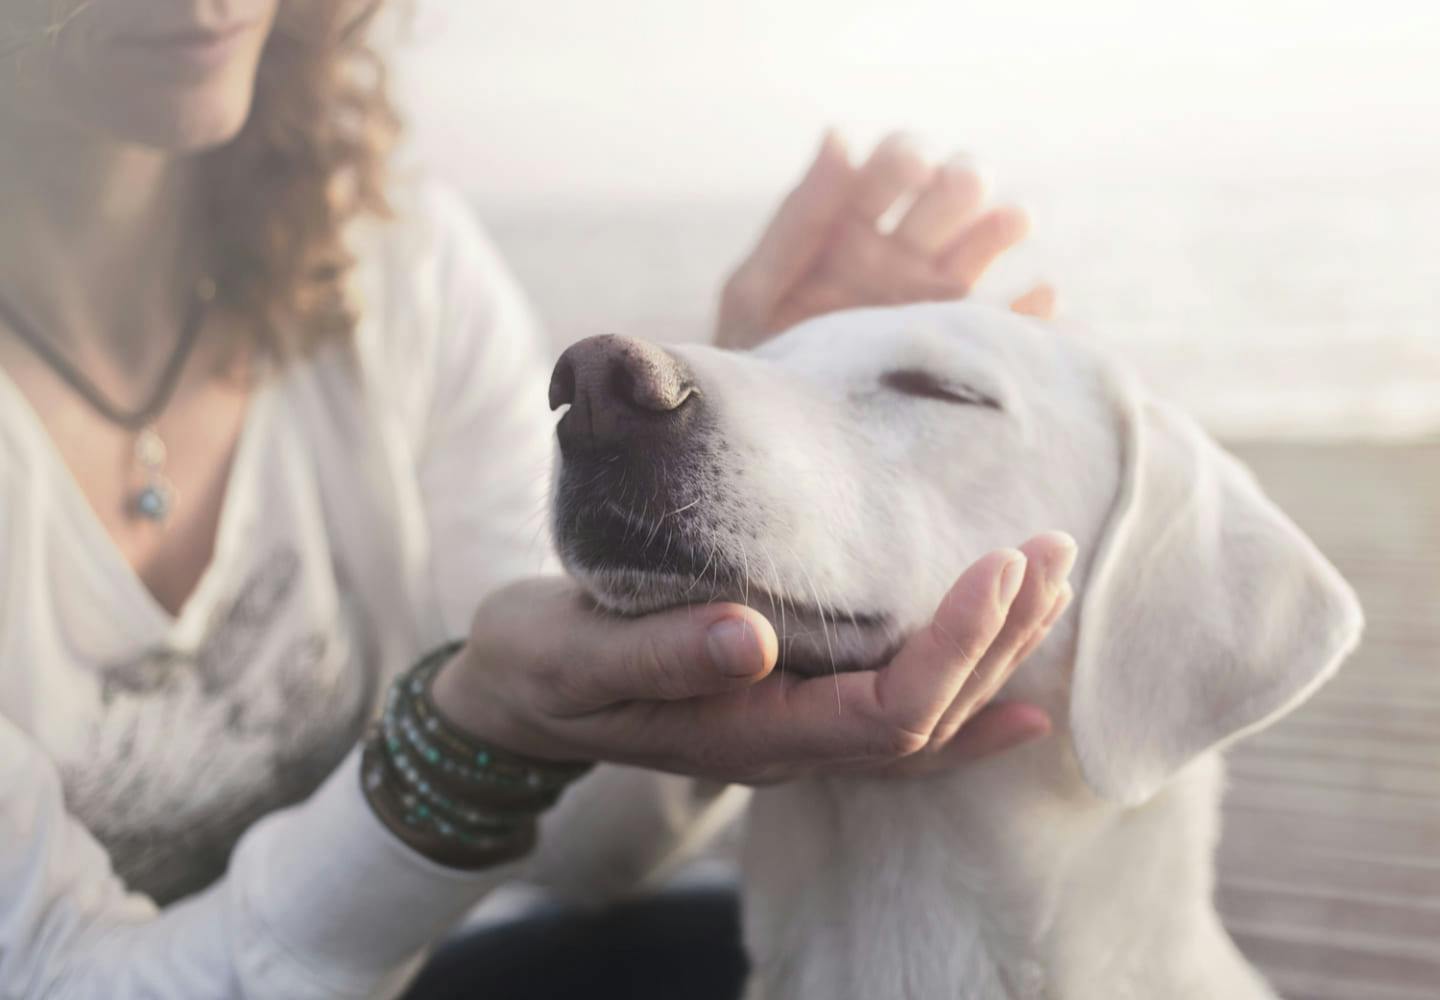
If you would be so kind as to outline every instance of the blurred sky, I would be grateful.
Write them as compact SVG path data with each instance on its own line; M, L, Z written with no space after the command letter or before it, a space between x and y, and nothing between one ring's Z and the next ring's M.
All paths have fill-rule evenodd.
M537 0L521 4L486 0L418 0L400 75L419 156L486 200L730 196L772 191L802 163L823 124L835 123L859 146L893 125L914 129L938 152L961 146L979 151L1016 184L1066 168L1112 177L1353 177L1373 182L1440 169L1440 4L1388 0L1362 3L1216 0L1195 4L1100 0L1029 0L981 4L911 0L611 0Z

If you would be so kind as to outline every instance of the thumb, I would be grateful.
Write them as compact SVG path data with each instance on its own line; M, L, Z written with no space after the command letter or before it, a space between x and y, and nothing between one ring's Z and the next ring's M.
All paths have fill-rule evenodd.
M726 692L749 686L768 674L778 658L778 639L770 622L756 610L737 604L709 604L680 607L629 619L599 618L581 639L583 652L563 668L576 674L566 678L566 686L573 694L580 713L627 701L671 701Z

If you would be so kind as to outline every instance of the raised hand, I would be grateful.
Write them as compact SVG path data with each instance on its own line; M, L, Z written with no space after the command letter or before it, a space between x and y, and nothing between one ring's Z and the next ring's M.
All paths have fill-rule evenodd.
M809 317L846 308L966 297L992 263L1029 233L1029 216L1016 205L988 205L988 184L970 159L958 156L938 166L928 163L912 142L897 133L882 141L863 164L854 167L838 137L828 132L810 168L782 203L749 256L735 270L722 290L716 334L720 346L745 349ZM1044 317L1054 314L1054 291L1039 285L1011 303L1016 311Z

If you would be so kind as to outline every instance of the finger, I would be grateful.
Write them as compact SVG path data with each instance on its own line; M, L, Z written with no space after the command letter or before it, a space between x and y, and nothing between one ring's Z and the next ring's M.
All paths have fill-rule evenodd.
M1027 567L1023 552L1004 550L984 557L965 572L942 601L930 624L911 637L889 664L875 672L875 706L892 725L929 737L947 708L1004 627L1007 613L1022 586Z
M1011 205L996 207L985 212L971 222L942 253L937 265L937 271L946 280L963 289L973 289L983 275L999 256L1025 238L1030 230L1030 218L1023 208Z
M932 623L916 632L888 664L878 669L806 678L773 674L744 691L689 701L627 705L599 717L596 724L609 730L598 739L611 743L618 728L623 728L633 763L666 768L666 755L680 751L701 759L707 770L743 769L749 763L886 760L923 748L933 727L1004 622L1005 612L1024 578L1024 556L1015 549L988 554L969 568L949 591Z
M939 252L957 236L984 201L988 184L970 157L958 156L943 164L935 173L930 183L913 203L893 231L892 237L908 250L928 258Z
M730 691L756 683L772 669L778 656L778 639L769 621L756 610L735 603L680 607L627 620L596 617L566 644L568 650L583 650L583 655L568 654L543 680L562 689L561 702L571 710L563 714L582 715L620 702L681 700Z
M827 773L853 774L887 778L916 777L945 772L963 764L1004 751L1049 734L1053 727L1048 713L1038 706L1026 702L1006 701L992 704L981 709L958 736L944 745L934 744L925 751L881 763L859 762L821 765L813 770Z
M919 189L929 181L931 170L913 141L903 134L895 133L887 137L879 144L859 171L851 203L851 211L857 218L873 227L900 197Z
M1043 709L1029 703L1005 701L988 705L978 712L960 732L926 762L937 768L943 768L1004 751L1049 734L1052 728L1050 717Z
M1043 319L1053 319L1056 314L1058 295L1056 289L1047 283L1040 283L1010 302L1009 308L1019 314L1032 316Z
M1074 592L1071 584L1067 579L1045 620L1032 636L1025 643L1016 655L1017 662L1024 662L1034 650L1048 635L1055 623L1073 601Z
M751 305L766 310L811 267L824 247L852 189L854 174L844 143L834 131L827 131L807 172L782 202L750 256L737 272L731 283L736 293L754 300Z
M935 276L931 261L904 250L871 226L850 218L838 226L832 244L813 281L807 281L802 292L788 297L776 308L765 326L771 332L786 329L806 319L842 309L926 301L941 301L955 297L956 291Z
M989 648L971 679L967 683L967 687L996 687L997 675L1005 670L1037 629L1041 628L1054 607L1057 596L1066 583L1077 556L1076 542L1067 534L1058 531L1039 534L1020 546L1027 559L1025 578L1020 591L1010 608L1004 627Z
M878 765L872 763L838 767L833 770L888 778L901 777L918 777L948 771L960 765L1013 748L1049 734L1053 727L1049 715L1042 708L1028 703L1007 701L988 705L977 713L956 738L943 745L935 745L933 750L904 757Z
M948 299L954 297L956 290L936 273L932 260L907 250L863 221L850 219L838 228L834 246L824 265L826 280L852 305L879 305Z
M1018 594L1011 604L1003 627L985 652L983 658L937 724L934 735L937 744L952 739L971 716L1002 688L1022 659L1018 654L1044 625L1075 561L1076 547L1070 536L1057 532L1047 532L1029 540L1019 548L1026 557L1025 575Z

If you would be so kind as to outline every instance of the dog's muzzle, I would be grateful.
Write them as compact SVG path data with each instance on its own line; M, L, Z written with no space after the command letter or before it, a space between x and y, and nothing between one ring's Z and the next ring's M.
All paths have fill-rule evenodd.
M557 542L569 568L626 567L633 570L698 577L705 564L709 545L702 495L712 499L718 474L713 449L715 419L688 365L659 346L619 336L597 336L578 342L564 352L554 368L549 391L550 408L570 407L557 424L561 461L554 511Z

